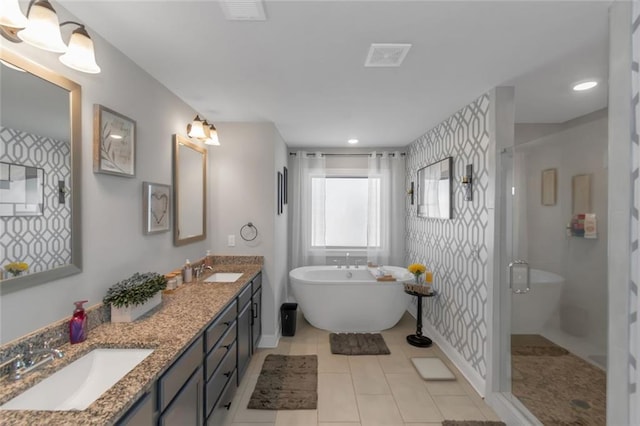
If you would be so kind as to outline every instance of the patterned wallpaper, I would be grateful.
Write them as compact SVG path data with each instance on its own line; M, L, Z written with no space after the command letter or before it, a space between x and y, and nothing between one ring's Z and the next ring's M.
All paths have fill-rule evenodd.
M71 263L71 212L68 202L61 205L58 201L58 180L64 180L66 187L70 185L71 170L70 165L70 148L69 143L27 133L0 126L0 161L42 168L45 172L45 183L44 196L45 200L44 215L25 217L0 217L0 222L3 231L0 237L0 267L11 261L23 261L29 263L29 272L36 272Z
M488 265L489 216L486 200L489 182L488 169L489 125L489 95L485 94L410 144L407 157L407 188L415 179L418 169L452 155L454 164L452 185L453 199L453 218L449 220L417 218L416 206L408 205L406 217L407 264L414 262L424 263L434 271L434 286L441 293L439 297L426 300L425 317L482 377L486 378L487 369L486 350L487 325L486 308L488 294L486 276ZM458 179L463 175L467 164L473 164L473 201L463 201L463 191Z
M640 322L638 316L640 312L640 299L639 295L640 275L640 251L639 247L640 227L639 211L640 207L640 81L640 1L634 1L632 16L632 101L632 125L631 144L632 160L631 169L632 189L631 230L631 253L630 292L629 296L630 304L630 314L629 321L630 333L629 376L630 380L629 387L630 396L629 401L630 412L629 414L630 424L640 425Z

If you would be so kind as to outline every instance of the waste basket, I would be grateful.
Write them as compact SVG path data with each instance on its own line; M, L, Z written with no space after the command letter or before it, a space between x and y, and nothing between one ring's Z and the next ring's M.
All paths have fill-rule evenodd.
M280 310L281 312L282 336L294 336L296 328L296 319L297 303L283 303Z

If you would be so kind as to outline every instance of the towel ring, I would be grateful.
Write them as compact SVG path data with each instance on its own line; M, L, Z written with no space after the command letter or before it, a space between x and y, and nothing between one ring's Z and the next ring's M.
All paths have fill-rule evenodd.
M240 231L240 235L243 240L247 241L251 241L255 240L258 235L258 231L256 227L250 222L249 222L243 226L242 227Z

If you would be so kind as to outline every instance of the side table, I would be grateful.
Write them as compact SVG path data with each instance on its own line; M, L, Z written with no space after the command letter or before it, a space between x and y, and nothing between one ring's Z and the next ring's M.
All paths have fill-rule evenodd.
M430 347L432 344L432 340L426 336L422 335L422 297L432 297L436 295L435 289L429 294L424 294L408 290L405 289L405 293L417 297L417 320L416 333L406 337L407 342L412 345L418 347Z

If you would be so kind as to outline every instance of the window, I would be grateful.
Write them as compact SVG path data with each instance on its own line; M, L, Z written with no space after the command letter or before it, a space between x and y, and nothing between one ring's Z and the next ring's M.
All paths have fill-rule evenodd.
M380 238L380 179L357 176L329 176L312 178L312 218L311 223L312 247L359 248L365 248L369 246L379 246Z

